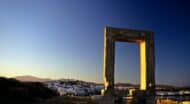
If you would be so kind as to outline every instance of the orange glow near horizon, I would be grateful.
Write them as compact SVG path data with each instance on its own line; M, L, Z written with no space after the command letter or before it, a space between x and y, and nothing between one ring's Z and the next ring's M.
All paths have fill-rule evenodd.
M147 75L146 68L146 42L144 41L143 40L140 44L140 89L142 90L146 90L146 73Z

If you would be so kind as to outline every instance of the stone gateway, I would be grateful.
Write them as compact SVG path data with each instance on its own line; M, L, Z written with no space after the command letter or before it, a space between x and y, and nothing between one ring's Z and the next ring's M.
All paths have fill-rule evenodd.
M122 29L118 28L106 27L104 31L104 59L103 68L104 88L102 91L102 95L107 96L114 96L114 66L115 58L114 60L115 54L115 42L130 42L139 44L140 52L140 88L139 90L146 93L146 95L149 94L147 95L153 96L155 92L155 70L154 72L155 67L155 63L154 46L154 33L149 31L145 31L128 29Z

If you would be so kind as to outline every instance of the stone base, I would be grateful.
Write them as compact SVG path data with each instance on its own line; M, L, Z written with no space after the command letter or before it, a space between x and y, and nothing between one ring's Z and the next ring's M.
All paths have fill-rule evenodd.
M135 91L133 95L132 104L156 104L155 97L154 95L150 94L149 95L149 91L148 91L139 90Z
M130 104L156 104L154 93L153 92L155 91L141 90L136 90L132 92L132 99L130 99ZM104 89L101 91L102 95L101 99L100 99L98 104L127 104L123 102L127 101L126 100L124 101L123 97L119 95L116 95L114 91L114 89L110 89L104 90Z
M102 89L101 91L101 95L108 96L115 96L115 89L113 88L110 88L106 89Z
M92 96L92 98L96 103L97 104L115 104L115 98L111 96L108 96L100 95L98 96Z

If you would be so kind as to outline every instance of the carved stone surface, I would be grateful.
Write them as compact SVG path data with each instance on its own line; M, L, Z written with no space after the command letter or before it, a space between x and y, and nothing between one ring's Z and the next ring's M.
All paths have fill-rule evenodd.
M109 98L115 95L114 92L114 67L115 61L114 57L115 53L115 42L120 41L125 42L129 42L138 43L140 47L140 67L141 65L140 72L140 90L149 92L151 94L149 95L154 95L155 83L155 74L154 69L155 65L154 46L154 37L153 32L137 30L127 29L123 29L108 27L106 27L104 33L104 60L103 71L104 83L105 87L102 93L105 96L110 96L107 98Z

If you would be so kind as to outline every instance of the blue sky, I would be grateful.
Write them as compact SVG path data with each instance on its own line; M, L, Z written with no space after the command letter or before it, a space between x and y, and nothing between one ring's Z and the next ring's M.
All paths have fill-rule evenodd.
M60 78L74 78L91 81L103 82L102 74L103 58L103 30L105 26L128 28L155 31L156 63L156 82L158 83L178 85L190 85L189 77L190 73L189 55L190 51L189 43L190 39L190 22L189 18L190 6L187 0L174 1L160 0L155 1L149 0L119 0L115 1L109 0L16 0L1 0L0 3L0 76L5 76L10 77L22 75L32 75L41 77ZM139 50L137 44L125 43L116 43L116 64L115 68L116 72L115 77L117 82L124 82L139 83Z

